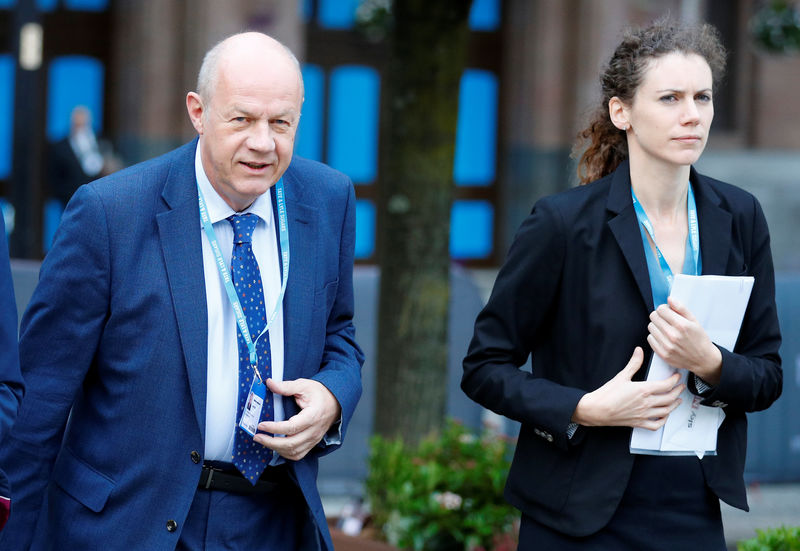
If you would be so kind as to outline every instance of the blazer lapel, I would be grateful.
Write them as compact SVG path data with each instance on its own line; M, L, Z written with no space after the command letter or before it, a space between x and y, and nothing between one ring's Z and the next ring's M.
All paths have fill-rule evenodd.
M318 238L318 217L316 208L302 201L302 188L300 182L291 175L285 173L284 178L286 196L290 251L290 261L289 276L283 306L284 328L284 379L291 380L301 376L314 305L316 262ZM272 198L274 212L278 212L273 188Z
M615 215L608 221L609 227L621 250L631 271L648 312L654 309L650 279L643 245L636 215L633 206L630 189L630 176L628 162L624 161L613 174L606 208Z
M162 195L168 209L156 216L167 273L195 411L201 434L205 434L205 414L207 378L207 307L205 289L199 212L194 165L196 142L186 147L186 154L171 167Z
M730 213L720 207L720 198L707 182L704 177L692 169L690 178L694 189L698 213L698 219L700 234L702 269L702 274L725 274L731 247L731 234L732 218Z

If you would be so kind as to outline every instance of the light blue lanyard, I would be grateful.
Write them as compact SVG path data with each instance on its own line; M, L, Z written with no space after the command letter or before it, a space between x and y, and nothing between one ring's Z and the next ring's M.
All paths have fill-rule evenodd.
M276 185L276 192L280 246L282 258L282 281L280 293L272 313L263 331L253 340L249 331L239 298L232 281L229 269L224 261L216 235L212 225L201 189L198 184L198 193L200 216L203 227L213 252L218 269L234 312L237 324L248 348L250 362L258 379L263 380L258 369L255 341L265 334L277 315L283 299L287 285L289 269L289 247L288 230L283 182L281 177Z
M687 208L687 212L689 231L689 241L694 263L693 267L694 275L699 275L699 255L700 251L699 232L696 204L691 184L689 184L688 189ZM655 238L655 232L649 219L631 186L631 191L633 203L638 220L648 233L655 246L657 259L670 289L674 278L673 273L657 244Z

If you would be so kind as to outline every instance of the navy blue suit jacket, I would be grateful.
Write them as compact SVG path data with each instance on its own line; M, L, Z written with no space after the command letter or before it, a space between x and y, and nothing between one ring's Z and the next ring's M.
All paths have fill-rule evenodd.
M645 366L653 355L645 339L653 301L645 253L631 197L629 165L624 161L615 172L595 182L540 200L519 230L487 304L476 320L474 336L464 363L462 388L474 401L523 424L506 487L506 497L515 507L544 524L569 535L584 536L599 530L610 520L625 490L633 462L629 449L630 427L580 427L571 441L565 433L577 404L583 394L601 387L626 365L636 345L646 350ZM743 472L746 446L746 413L767 408L781 394L782 376L779 354L780 338L774 295L774 276L766 222L756 198L742 190L691 171L691 179L698 208L703 274L754 275L755 282L735 350L722 350L722 379L702 404L725 408L726 418L718 433L718 456L707 456L701 461L708 485L723 500L736 507L747 509ZM532 356L532 374L519 369ZM636 374L643 379L646 368Z
M0 549L48 549L56 541L61 549L174 549L197 487L202 465L192 461L191 453L204 451L207 357L207 314L195 169L196 140L168 154L81 187L67 207L52 248L42 265L40 281L23 318L20 343L21 363L29 388L17 424L0 453L0 464L10 475L15 501ZM295 158L284 175L292 259L284 305L285 379L312 378L328 387L341 404L343 434L360 397L362 354L354 339L352 276L355 204L353 186L347 177L319 163ZM308 504L324 548L333 550L316 484L318 457L337 446L319 447L300 462L288 462ZM299 411L292 398L283 400L287 418ZM167 531L167 520L177 521L178 531Z
M18 410L20 402L23 396L24 387L19 365L17 319L17 311L12 281L4 219L0 212L0 449L2 449L5 438L10 431ZM9 489L5 474L0 470L0 496L9 497Z

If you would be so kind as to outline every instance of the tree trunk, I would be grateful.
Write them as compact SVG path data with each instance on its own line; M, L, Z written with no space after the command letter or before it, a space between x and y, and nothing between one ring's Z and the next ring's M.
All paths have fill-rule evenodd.
M385 80L381 137L381 178L378 197L379 221L380 281L375 432L387 437L402 436L408 442L415 442L430 431L441 427L445 418L448 348L447 334L449 302L449 239L452 181L460 79L465 64L468 34L468 17L471 0L394 0L394 26L389 35L390 61Z

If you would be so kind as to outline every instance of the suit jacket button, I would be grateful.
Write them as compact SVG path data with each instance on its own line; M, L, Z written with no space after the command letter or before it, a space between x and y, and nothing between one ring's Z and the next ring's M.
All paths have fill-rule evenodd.
M174 532L176 531L178 526L176 522L177 521L175 521L171 519L166 522L166 528L168 532Z
M191 460L196 464L200 463L201 459L201 456L196 450L191 452L190 457L191 455Z

